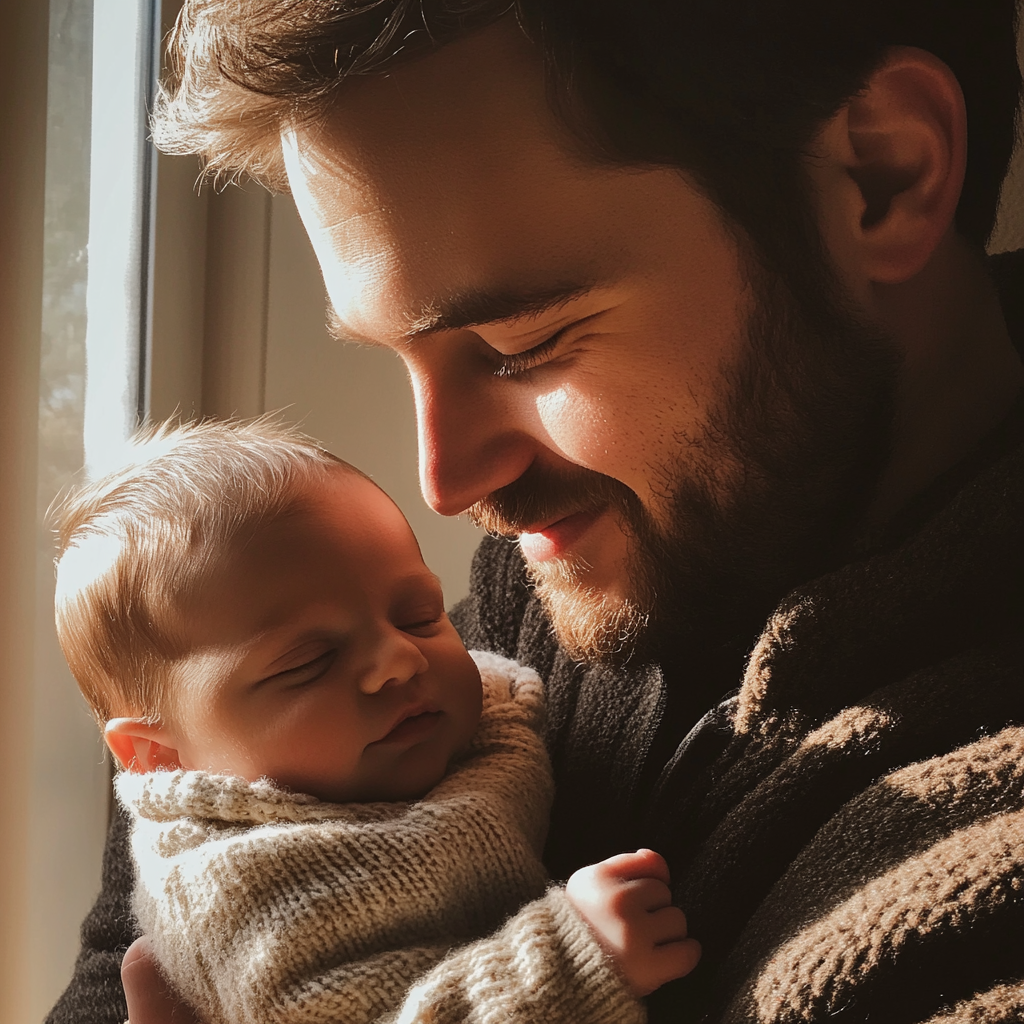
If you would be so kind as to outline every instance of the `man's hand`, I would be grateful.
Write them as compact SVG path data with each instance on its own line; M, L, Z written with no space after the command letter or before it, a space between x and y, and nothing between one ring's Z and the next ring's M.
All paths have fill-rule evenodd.
M177 1000L158 970L149 938L144 935L129 947L122 961L121 976L128 1009L129 1024L203 1024L188 1005Z
M687 937L686 915L671 903L668 868L664 859L654 851L643 849L633 853L619 855L577 871L567 880L566 893L570 901L587 922L601 945L615 961L636 996L646 996L668 981L687 975L696 966L701 954L699 942Z

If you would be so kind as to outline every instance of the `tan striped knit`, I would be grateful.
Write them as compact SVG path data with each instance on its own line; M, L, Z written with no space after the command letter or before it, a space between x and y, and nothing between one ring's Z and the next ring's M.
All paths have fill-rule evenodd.
M550 770L540 734L544 697L536 674L498 656L473 653L484 679L485 709L470 751L422 801L339 806L281 791L272 784L191 771L119 775L116 793L134 817L132 844L137 870L135 911L169 980L209 1024L359 1024L400 1015L402 1021L642 1021L645 1016L559 888L549 891L540 857L552 795ZM443 960L404 1005L400 1006L412 982ZM492 938L462 945L492 932L530 900L534 900Z

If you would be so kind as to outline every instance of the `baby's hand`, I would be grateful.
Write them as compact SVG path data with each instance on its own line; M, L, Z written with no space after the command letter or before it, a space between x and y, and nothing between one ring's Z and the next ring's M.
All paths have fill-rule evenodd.
M696 966L701 954L699 942L687 937L686 920L682 910L672 905L667 864L660 854L642 848L634 853L622 854L579 870L568 879L566 893L570 901L587 922L601 945L614 959L635 995L644 997L669 981L686 975Z

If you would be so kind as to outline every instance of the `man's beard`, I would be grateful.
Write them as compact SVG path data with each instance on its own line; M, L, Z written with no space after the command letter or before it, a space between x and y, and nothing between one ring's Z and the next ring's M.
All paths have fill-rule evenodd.
M838 284L822 260L804 259L799 274L779 274L750 259L746 272L753 301L740 361L724 374L714 406L696 438L680 439L680 459L671 465L651 467L666 504L659 523L629 487L582 466L551 470L536 462L520 478L474 505L468 514L487 531L511 537L532 524L551 522L573 513L608 510L617 515L628 540L628 597L614 599L586 583L588 566L568 557L528 564L529 575L562 646L577 660L663 659L683 642L721 643L758 626L788 590L830 568L842 558L863 519L889 455L899 363L895 345L876 326L858 318L843 300Z

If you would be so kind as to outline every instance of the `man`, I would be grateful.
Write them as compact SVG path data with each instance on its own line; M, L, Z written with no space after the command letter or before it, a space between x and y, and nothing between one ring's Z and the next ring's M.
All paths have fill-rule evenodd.
M545 859L556 878L610 854L646 844L668 857L676 900L705 951L698 970L650 1000L652 1021L1006 1021L1024 1018L1024 798L1022 368L1006 321L1020 315L1019 263L982 258L1010 149L1018 94L1012 3L569 3L500 3L234 4L188 4L172 49L179 61L155 122L160 144L290 187L321 262L338 335L395 349L408 366L418 406L422 492L439 513L468 512L497 535L480 546L469 599L452 613L465 640L532 663L548 681L557 800ZM129 940L123 838L108 847L108 884L89 922L78 976L51 1020L112 1020L115 960ZM135 1024L171 1019L142 1000L166 998L137 948L126 973ZM1002 305L990 274L1006 279Z

